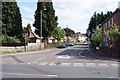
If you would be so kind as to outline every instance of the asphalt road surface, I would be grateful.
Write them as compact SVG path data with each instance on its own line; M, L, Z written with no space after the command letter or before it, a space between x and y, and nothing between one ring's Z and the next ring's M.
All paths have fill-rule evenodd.
M2 78L118 78L119 76L118 67L118 61L114 59L96 56L92 56L92 57L88 55L82 55L83 53L87 53L88 51L88 46L86 45L79 45L81 44L70 47L58 49L58 48L51 49L42 51L31 52L15 54L6 55L2 56L2 59L0 63L2 66L1 65L2 70L0 73L2 74Z

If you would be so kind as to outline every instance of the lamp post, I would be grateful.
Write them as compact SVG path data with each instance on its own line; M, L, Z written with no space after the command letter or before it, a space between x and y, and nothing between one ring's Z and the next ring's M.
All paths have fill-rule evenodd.
M43 10L40 10L40 51L42 48L42 16L43 12L41 12L47 10L45 6L44 5Z
M90 30L87 30L88 38L88 51L89 53L90 41L90 36L91 34Z

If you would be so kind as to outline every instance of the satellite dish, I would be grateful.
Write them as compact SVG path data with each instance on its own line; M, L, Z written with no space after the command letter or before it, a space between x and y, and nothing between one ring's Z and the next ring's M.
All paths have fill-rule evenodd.
M120 8L120 0L118 3L118 8Z

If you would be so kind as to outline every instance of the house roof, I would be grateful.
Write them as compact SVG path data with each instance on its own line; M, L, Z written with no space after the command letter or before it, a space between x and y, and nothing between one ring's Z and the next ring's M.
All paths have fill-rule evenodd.
M101 23L102 26L105 22L106 22L117 13L120 12L120 8L118 8L113 12L114 13L110 15L106 20Z
M50 39L56 39L52 36L47 37Z
M26 38L41 38L39 36L30 30L29 29L28 33L27 33L23 36Z

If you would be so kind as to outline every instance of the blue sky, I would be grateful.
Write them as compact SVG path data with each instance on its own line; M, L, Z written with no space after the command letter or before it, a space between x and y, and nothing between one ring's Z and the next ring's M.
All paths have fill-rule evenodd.
M58 20L59 26L61 26L63 28L67 27L67 24L69 28L74 30L75 32L79 32L86 33L86 30L88 27L89 22L91 17L95 11L97 12L101 12L103 11L104 13L108 11L115 11L115 10L118 6L118 1L120 0L53 0L53 4L55 11L56 16L58 16ZM22 15L23 18L22 19L23 26L26 27L29 22L31 25L31 27L34 22L34 13L37 7L37 0L25 0L27 1L21 0L16 0L18 3L19 8L20 6L20 11ZM32 28L34 32L34 28L32 26ZM26 19L27 18L29 19Z

